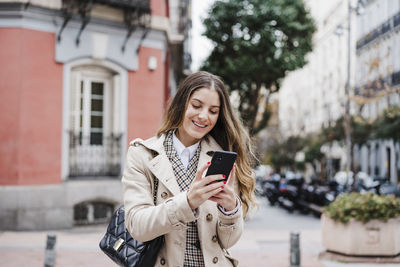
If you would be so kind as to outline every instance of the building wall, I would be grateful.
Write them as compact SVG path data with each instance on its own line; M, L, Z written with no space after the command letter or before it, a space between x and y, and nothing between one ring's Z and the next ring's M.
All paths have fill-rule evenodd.
M301 69L295 71L288 74L283 81L279 94L279 117L281 134L285 137L300 135L305 135L311 133L318 132L323 126L327 126L338 118L343 114L344 91L346 80L347 33L345 30L341 35L335 34L337 26L346 24L347 6L347 0L336 0L325 3L315 0L308 0L306 3L315 21L317 27L317 31L313 38L313 51L307 55L308 64Z
M400 106L400 83L395 80L395 74L400 75L400 2L396 0L379 1L375 0L370 0L366 2L363 13L357 16L357 46L356 81L356 89L355 96L357 101L362 109L361 115L366 118L372 121L378 117L388 106ZM400 167L400 145L392 140L371 140L361 147L357 147L354 153L355 164L363 171L372 176L378 176L387 178L394 183L399 183Z
M359 102L364 105L362 116L373 120L389 105L400 105L400 97L398 91L400 84L392 82L392 75L400 72L400 24L395 25L400 19L400 2L396 0L388 0L386 1L368 1L364 12L357 17L357 41L358 39L357 55L356 87L360 89L355 94L362 97ZM382 79L386 84L376 85L375 81ZM372 94L365 98L367 91L372 89ZM387 27L383 27L386 23Z
M144 139L148 138L154 135L160 125L165 105L165 90L159 90L165 86L166 73L165 70L165 59L162 51L150 48L143 47L139 56L139 67L137 71L129 73L129 88L128 123L128 141L138 137ZM157 66L156 70L149 70L147 65L150 57L155 57L157 60Z
M151 0L150 3L150 7L152 11L152 15L155 16L169 17L168 16L168 10L167 1L163 0Z
M122 18L123 12L112 7L96 6L92 12L93 16L81 35L79 45L75 41L82 23L79 16L74 15L62 32L61 39L57 40L63 21L60 10L62 1L47 1L43 0L25 1L8 1L0 0L0 7L0 93L0 184L0 229L33 230L68 228L74 225L74 209L79 205L99 201L116 206L122 202L122 188L120 177L68 177L70 154L71 97L74 69L88 66L109 71L110 75L118 78L111 78L112 87L118 91L114 97L119 99L112 108L114 114L118 114L117 129L121 131L123 144L119 158L122 170L130 139L139 137L144 139L154 135L160 124L171 86L169 78L170 58L169 44L170 40L169 9L167 1L161 0L151 0L152 18L151 29L142 41L143 30L139 29L133 32L126 44L126 49L122 52L122 45L128 32ZM149 59L157 62L155 69L149 69Z
M49 184L60 183L61 153L62 93L62 65L54 62L54 46L55 38L54 34L27 29L9 28L0 28L0 44L2 48L0 54L0 61L2 65L1 78L3 84L0 89L2 93L1 116L2 125L7 127L1 127L2 142L6 145L2 148L0 160L0 184L26 185L35 184Z

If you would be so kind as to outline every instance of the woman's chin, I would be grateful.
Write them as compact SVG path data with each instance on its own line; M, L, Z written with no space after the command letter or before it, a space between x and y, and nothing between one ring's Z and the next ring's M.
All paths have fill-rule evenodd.
M197 130L193 130L190 134L190 136L194 139L199 140L203 138L203 137L209 132L205 130L201 131Z

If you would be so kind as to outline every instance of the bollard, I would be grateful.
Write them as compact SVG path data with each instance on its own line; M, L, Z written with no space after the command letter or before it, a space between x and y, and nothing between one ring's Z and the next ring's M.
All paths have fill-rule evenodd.
M54 267L55 265L55 253L56 235L54 234L48 234L47 237L46 246L44 263L44 267Z
M300 265L300 234L297 232L291 232L290 235L290 267L299 267Z

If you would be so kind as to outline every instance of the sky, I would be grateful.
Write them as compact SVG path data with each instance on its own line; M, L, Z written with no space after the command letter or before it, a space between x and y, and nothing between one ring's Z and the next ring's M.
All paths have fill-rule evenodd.
M216 0L193 0L192 3L192 60L191 71L197 71L200 66L210 53L213 47L211 42L205 37L200 35L204 32L204 28L202 24L202 19L207 16L207 11L212 4Z

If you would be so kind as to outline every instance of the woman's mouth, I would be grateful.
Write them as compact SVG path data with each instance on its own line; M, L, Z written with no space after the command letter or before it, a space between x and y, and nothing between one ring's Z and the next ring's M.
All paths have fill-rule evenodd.
M194 125L200 128L204 128L208 126L206 125L205 125L198 123L194 121L192 121Z

